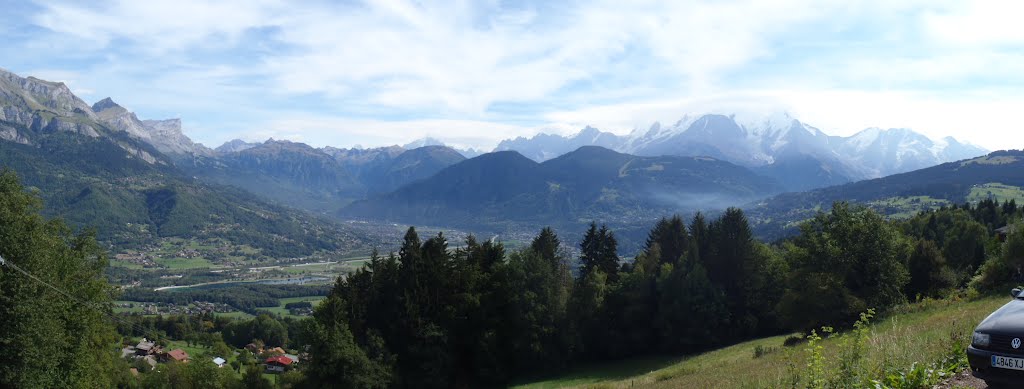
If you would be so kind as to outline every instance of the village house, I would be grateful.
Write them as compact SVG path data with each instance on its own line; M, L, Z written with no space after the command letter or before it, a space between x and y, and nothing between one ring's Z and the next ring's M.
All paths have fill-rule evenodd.
M300 359L299 356L291 354L284 354L284 356L290 359L295 365L299 364Z
M156 354L160 351L160 347L156 345L155 341L149 341L145 338L141 338L143 339L135 346L135 354L138 356L143 356Z
M217 368L222 368L226 365L227 361L223 358L219 357L217 357L213 359L213 363L217 365L219 367Z
M161 355L165 362L178 362L187 363L189 358L188 354L184 350L180 349L175 349Z
M277 374L285 372L286 370L293 362L291 359L282 355L271 357L266 359L265 364L265 372L272 374Z

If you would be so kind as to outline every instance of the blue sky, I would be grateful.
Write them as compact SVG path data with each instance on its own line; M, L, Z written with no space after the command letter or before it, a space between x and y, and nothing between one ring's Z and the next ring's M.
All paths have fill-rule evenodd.
M1024 147L1024 132L1017 128L1024 101L1024 29L1017 28L1024 5L1010 1L670 1L554 1L405 2L229 0L212 5L205 1L0 1L0 67L25 75L64 82L89 103L108 96L147 119L182 117L187 136L213 147L233 138L260 140L270 137L345 147L399 144L429 135L459 146L492 147L501 139L543 132L569 134L587 125L622 134L659 122L674 122L688 113L784 111L831 134L848 135L867 127L908 127L935 137L951 135L991 149Z

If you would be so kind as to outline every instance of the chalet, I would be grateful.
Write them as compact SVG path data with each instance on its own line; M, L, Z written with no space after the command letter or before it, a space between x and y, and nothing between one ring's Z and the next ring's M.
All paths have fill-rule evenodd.
M299 356L291 354L287 354L287 353L283 355L293 361L293 364L299 364L300 360Z
M184 350L180 349L175 349L162 355L165 362L181 362L183 363L188 362L189 356Z
M145 338L141 338L143 339L135 346L135 355L142 356L151 355L157 352L158 348L154 341L149 341Z
M282 373L294 362L289 358L281 355L272 357L266 359L265 364L265 373L275 374Z
M223 368L226 364L227 361L224 359L220 357L217 357L213 359L213 363L217 365L219 368Z

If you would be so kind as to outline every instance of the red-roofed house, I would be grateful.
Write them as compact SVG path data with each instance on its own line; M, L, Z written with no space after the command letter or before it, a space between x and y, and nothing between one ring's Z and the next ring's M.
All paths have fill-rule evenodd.
M281 373L285 371L293 362L290 358L282 355L268 358L265 361L265 369L266 373Z
M189 357L187 353L181 349L175 349L164 354L167 362L175 361L178 362L183 362L183 363L188 361Z

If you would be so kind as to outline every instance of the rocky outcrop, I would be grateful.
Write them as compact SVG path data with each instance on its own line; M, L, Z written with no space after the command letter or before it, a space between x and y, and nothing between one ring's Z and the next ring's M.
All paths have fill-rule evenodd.
M98 120L112 130L125 132L134 137L149 142L151 139L150 133L136 115L116 103L109 97L96 103L92 106L92 110L96 113Z
M100 136L96 123L97 117L90 106L73 94L65 84L37 79L33 77L23 78L0 68L0 121L6 121L38 132L72 132L94 137ZM28 140L29 134L12 134L18 130L12 127L6 130L4 138Z
M150 138L149 143L162 153L174 155L214 156L214 151L200 144L195 143L189 138L183 134L181 120L179 119L168 119L166 120L144 120L142 123L146 129Z

